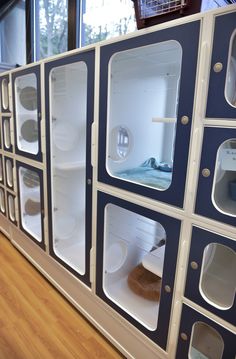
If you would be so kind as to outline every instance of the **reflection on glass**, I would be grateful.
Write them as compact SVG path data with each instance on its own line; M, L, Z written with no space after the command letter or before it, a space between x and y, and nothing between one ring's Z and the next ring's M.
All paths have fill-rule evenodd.
M236 29L235 29L230 42L230 48L228 65L226 78L225 91L225 95L227 100L230 104L231 106L236 107Z
M103 288L108 298L109 298L147 328L152 331L157 328L157 324L162 280L166 238L166 234L165 230L161 224L143 216L112 204L108 204L105 209L104 251L103 256L104 260L103 273Z
M107 148L106 165L107 170L111 176L124 180L162 191L166 190L170 187L172 180L178 98L179 94L179 82L181 73L182 49L179 43L175 41L169 41L116 53L110 60L107 130L108 144Z
M224 348L224 342L221 336L215 329L208 325L202 322L196 322L192 329L192 334L190 347L189 352L189 359L222 359L222 356Z
M211 304L216 307L220 309L229 309L233 305L235 296L236 286L235 278L236 268L236 253L232 249L220 244L215 243L211 243L205 248L204 253L201 276L200 285L200 291L205 299Z
M228 140L221 144L218 150L217 155L215 167L214 180L212 190L212 201L216 209L222 213L235 217L236 215L236 138Z

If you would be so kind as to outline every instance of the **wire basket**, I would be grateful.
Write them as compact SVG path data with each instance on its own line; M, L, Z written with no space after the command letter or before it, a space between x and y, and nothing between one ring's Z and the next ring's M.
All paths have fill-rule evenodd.
M201 5L201 0L141 0L132 0L134 3L135 12L137 24L138 29L146 27L160 23L165 21L174 19L184 15L189 15L200 11Z

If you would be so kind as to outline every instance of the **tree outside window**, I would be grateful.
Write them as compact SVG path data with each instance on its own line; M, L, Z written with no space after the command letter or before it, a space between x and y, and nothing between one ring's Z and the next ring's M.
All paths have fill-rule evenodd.
M38 11L39 17L39 32L38 36L39 40L38 58L42 59L43 58L61 53L67 51L68 45L68 4L67 0L39 0L39 7Z

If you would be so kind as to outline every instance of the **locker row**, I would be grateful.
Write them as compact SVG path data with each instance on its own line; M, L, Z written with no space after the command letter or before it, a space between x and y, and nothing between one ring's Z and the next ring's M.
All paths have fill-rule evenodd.
M187 22L180 21L110 41L45 60L40 63L13 70L0 76L0 230L7 223L3 217L9 221L11 229L16 227L23 239L32 242L37 250L60 265L60 270L68 272L88 289L88 296L95 296L109 310L134 328L134 333L140 333L166 352L170 342L176 344L176 358L235 359L234 334L232 328L236 327L235 302L236 239L234 230L236 221L236 7L233 11L215 11L209 24L204 14L193 16ZM185 257L181 298L182 308L178 338L169 338L177 314L175 310L181 264L180 256ZM212 50L204 60L202 47L204 31L212 33ZM201 128L202 141L198 149L193 149L194 130ZM207 88L206 104L196 90L202 81ZM193 197L188 191L188 176L197 178ZM205 107L203 118L196 120L196 106ZM199 154L199 162L193 167L192 152ZM201 66L209 83L203 82L199 74ZM186 222L192 224L189 233L184 239ZM186 211L187 202L193 203L193 214ZM183 254L185 241L189 250ZM203 68L208 59L209 69Z

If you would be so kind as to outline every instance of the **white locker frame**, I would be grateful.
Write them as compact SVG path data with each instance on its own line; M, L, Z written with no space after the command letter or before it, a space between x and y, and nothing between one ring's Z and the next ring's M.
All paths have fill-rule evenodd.
M44 200L45 206L44 229L46 251L44 251L27 237L19 228L19 215L18 204L16 199L16 211L17 225L11 223L0 214L0 229L22 253L60 292L128 358L142 359L146 357L150 359L174 359L178 341L178 331L180 323L182 304L186 304L217 323L232 333L236 333L236 329L233 325L218 317L213 313L184 297L184 291L191 237L191 230L194 225L230 238L235 241L236 239L235 227L198 215L194 213L196 192L204 126L236 128L236 119L223 118L219 119L213 118L209 119L205 118L207 95L209 81L215 17L234 12L236 13L236 4L226 7L176 20L138 31L121 37L56 56L45 61L51 61L95 48L95 86L94 121L92 128L91 145L92 150L91 159L93 169L92 246L90 254L90 270L91 290L57 262L49 255L48 244L48 226L47 189L44 185ZM97 167L98 149L99 80L100 52L101 45L107 44L131 38L191 22L197 20L201 20L201 28L194 105L192 130L185 190L184 205L182 209L148 198L98 182L98 171ZM98 191L109 194L161 213L172 216L182 221L178 257L176 265L175 282L167 346L166 350L163 350L95 295L96 279L96 221L97 195ZM45 184L47 183L46 159L45 122L45 103L44 96L41 96L41 106L42 110L41 127L42 163L15 154L14 142L12 155L1 149L0 154L8 156L42 170ZM41 69L41 94L43 94L44 86L44 59L38 63ZM5 75L10 75L10 85L13 72L31 68L34 64L1 74L0 81ZM10 92L10 110L12 107L11 90ZM0 114L0 118L6 115L3 110ZM13 193L18 198L17 188ZM2 186L7 191L6 187Z

